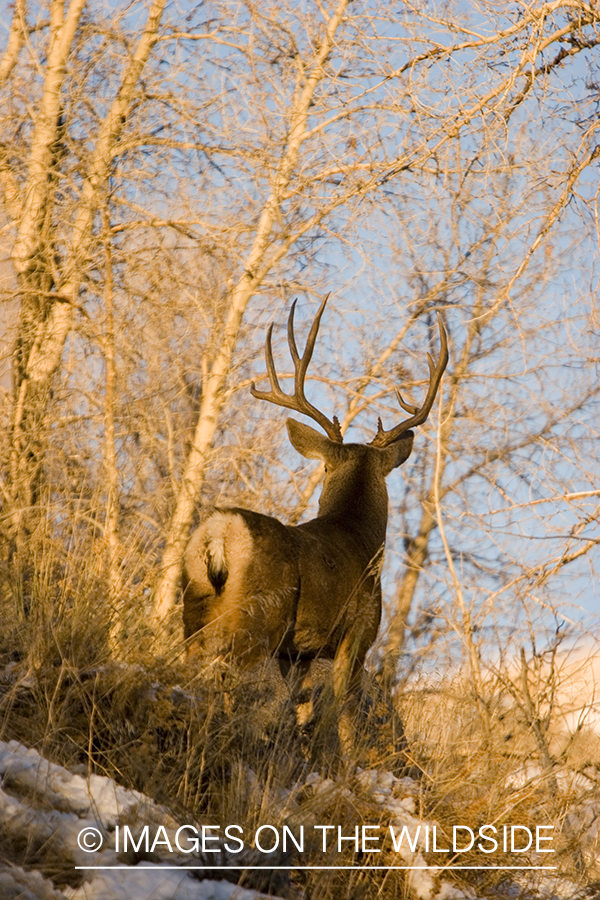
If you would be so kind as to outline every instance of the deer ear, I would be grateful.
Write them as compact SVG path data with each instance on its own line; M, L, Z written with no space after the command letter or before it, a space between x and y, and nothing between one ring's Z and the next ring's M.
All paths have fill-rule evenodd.
M394 469L398 467L408 459L411 453L413 445L414 435L413 431L408 431L405 435L385 448L381 448L381 455L382 467L386 476Z
M287 419L286 424L290 441L293 447L303 456L310 459L318 459L326 461L332 456L332 449L336 446L334 442L311 427L305 424L292 419Z

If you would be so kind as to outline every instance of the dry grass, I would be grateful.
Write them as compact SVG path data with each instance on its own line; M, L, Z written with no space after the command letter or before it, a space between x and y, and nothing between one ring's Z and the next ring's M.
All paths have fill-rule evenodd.
M357 824L381 825L386 831L393 816L356 777L356 765L383 770L401 764L380 710L373 712L364 730L372 735L354 759L342 759L333 741L298 735L291 705L274 701L261 684L231 686L226 693L220 681L192 672L179 662L157 659L143 639L134 641L132 627L115 648L101 585L95 578L84 584L82 572L53 584L49 567L36 588L40 599L36 614L25 617L6 601L6 628L0 649L0 738L18 740L50 759L80 773L101 773L160 802L181 822L239 823L248 834L264 823L291 826L334 823L350 835ZM408 739L411 774L421 773L414 785L415 816L437 825L442 840L450 840L452 823L467 823L475 829L484 824L555 824L560 831L555 860L564 876L583 889L598 879L594 850L584 832L590 823L573 817L586 795L569 785L568 773L586 771L590 796L598 796L596 776L600 752L598 737L583 728L560 756L558 734L548 734L554 762L551 774L541 768L537 778L516 780L525 763L540 762L533 733L499 687L490 693L493 744L484 739L477 707L464 682L460 680L407 690L398 702ZM405 871L295 871L289 884L274 881L270 888L289 897L348 898L399 898L413 895ZM482 871L454 873L445 878L483 898L525 891L525 876ZM376 856L346 850L326 857L317 845L305 849L302 864L398 865L398 858L388 849ZM65 884L69 873L56 873L43 862L51 857L51 848L30 847L22 857ZM461 864L479 864L482 860L474 853L461 854ZM451 853L426 859L446 866L453 861ZM535 893L536 878L527 875L527 890ZM495 865L511 859L501 854L494 856ZM319 772L322 780L307 779L310 772ZM4 845L5 858L17 851Z

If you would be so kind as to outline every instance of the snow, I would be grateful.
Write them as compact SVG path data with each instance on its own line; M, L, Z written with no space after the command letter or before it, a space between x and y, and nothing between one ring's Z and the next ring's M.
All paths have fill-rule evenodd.
M106 828L114 828L117 820L124 812L140 807L157 808L151 800L141 793L123 788L107 777L93 774L86 779L46 760L35 749L27 748L15 741L5 742L0 740L0 777L5 784L15 784L21 789L36 792L43 788L44 797L55 809L81 816L89 813L93 809L96 818Z
M154 865L143 869L129 866L126 870L98 872L91 882L87 882L77 889L69 888L59 891L38 872L26 871L18 866L0 872L0 899L5 900L126 900L196 900L252 900L264 896L225 881L195 880L186 873L170 872L159 865Z
M124 788L105 776L92 775L87 779L45 759L35 749L27 748L15 741L0 741L0 830L26 845L51 846L56 859L63 867L118 866L112 869L88 869L83 873L85 880L79 887L65 887L59 890L39 873L16 866L0 867L0 899L5 900L128 900L254 900L267 895L241 888L227 881L200 880L202 875L166 867L202 864L202 860L172 853L168 853L168 860L131 866L126 865L109 846L89 854L79 846L78 839L84 829L95 829L105 845L113 842L109 839L120 820L162 826L167 835L173 836L179 825L168 812L142 793Z
M475 897L475 893L466 891L458 888L448 882L442 882L440 890L435 896L434 900L470 900Z
M143 869L130 867L126 870L106 871L97 874L92 883L83 885L75 891L67 890L64 895L68 900L127 900L254 900L261 895L254 891L249 891L225 881L196 880L186 873L168 871L158 864Z
M37 871L27 871L18 866L12 866L4 870L0 869L0 897L4 900L65 900L65 895L57 889Z
M16 865L0 867L0 900L208 900L254 900L265 895L224 880L203 879L201 870L190 872L180 867L207 864L203 856L169 852L161 845L145 861L130 865L114 850L116 830L126 822L138 833L147 824L161 830L176 847L174 836L180 823L165 809L140 792L125 789L106 776L83 777L43 758L37 751L15 742L0 742L0 828L16 842L29 846L50 847L57 860L57 870L93 866L106 868L81 870L82 881L60 889L39 873ZM380 809L380 820L391 824L397 839L404 827L411 837L412 849L406 839L399 843L395 865L422 867L407 871L407 884L412 900L475 900L476 894L449 881L442 866L426 868L426 832L439 824L419 817L417 804L423 785L408 777L398 778L389 772L375 769L357 770L351 781L326 778L314 772L288 790L271 791L257 783L266 802L288 814L294 810L294 796L302 796L309 787L314 798L326 804L341 798L358 809L361 797ZM599 774L591 767L578 773L562 768L552 773L572 799L567 818L571 832L578 835L588 864L598 864L600 836ZM510 776L510 788L517 790L544 777L540 767L528 762ZM555 874L536 884L541 897L567 898ZM85 852L77 841L83 829L96 829L104 845L93 853ZM224 851L210 861L214 865L231 863ZM241 854L232 865L250 865L257 861ZM247 777L252 784L259 781L256 774L248 768ZM237 872L228 871L227 876L235 879Z
M566 768L557 767L547 774L539 764L532 762L526 762L518 768L505 779L505 784L509 787L518 790L526 786L547 780L550 774L555 779L562 794L568 796L584 793L594 789L597 785L597 780L593 779L582 773L575 772Z

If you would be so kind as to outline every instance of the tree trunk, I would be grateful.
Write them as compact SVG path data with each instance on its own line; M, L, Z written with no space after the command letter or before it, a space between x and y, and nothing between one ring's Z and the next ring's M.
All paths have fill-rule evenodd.
M307 135L307 121L316 88L325 76L325 65L335 45L335 35L344 17L349 0L340 0L327 25L323 40L318 49L309 74L302 87L303 73L299 73L299 85L291 114L288 136L277 171L274 176L272 190L262 210L253 244L244 266L244 273L230 295L228 315L224 326L222 343L208 371L192 448L186 463L167 535L160 576L155 592L153 622L155 629L162 631L162 624L174 608L181 573L182 559L195 508L203 483L205 471L224 401L223 394L227 376L232 364L243 316L248 303L276 261L269 254L273 227L280 218L284 195L297 165L301 147Z
M39 484L44 462L44 435L47 412L54 376L60 364L91 247L93 222L98 202L98 192L106 182L113 164L114 148L124 127L141 73L155 42L165 0L154 0L139 43L125 71L117 94L101 127L82 188L68 252L59 260L53 239L54 192L61 161L63 128L62 95L69 57L86 0L73 0L65 13L63 0L53 0L51 7L50 40L40 107L36 118L27 169L28 175L22 194L22 208L13 255L16 268L21 311L14 355L14 406L10 438L10 555L16 557L17 571L25 571L29 539L40 511L38 507Z

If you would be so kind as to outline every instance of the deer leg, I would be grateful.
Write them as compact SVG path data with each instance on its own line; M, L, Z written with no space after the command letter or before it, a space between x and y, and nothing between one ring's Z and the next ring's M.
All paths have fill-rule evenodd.
M333 685L338 721L338 735L342 751L345 757L349 757L356 748L356 735L359 713L359 701L363 668L364 653L360 653L361 636L350 631L343 639L335 655L333 666Z
M279 660L280 666L283 677L289 684L294 707L296 726L301 734L307 734L311 729L314 718L314 692L315 686L313 682L312 660L301 660L294 662L287 660Z

